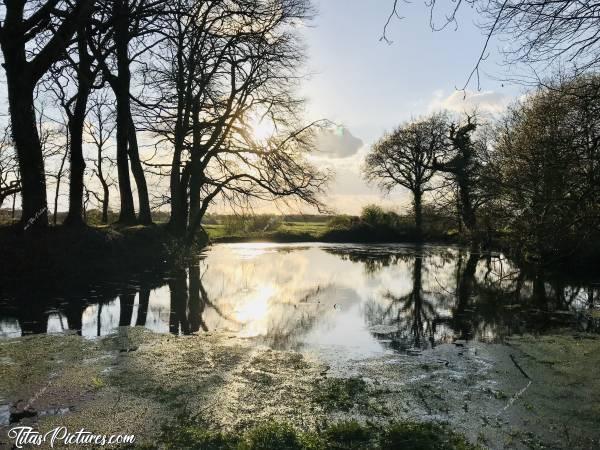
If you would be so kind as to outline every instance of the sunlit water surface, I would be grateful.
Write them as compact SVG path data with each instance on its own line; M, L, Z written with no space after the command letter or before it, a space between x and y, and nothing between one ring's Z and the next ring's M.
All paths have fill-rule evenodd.
M0 299L0 337L15 337L31 333L55 333L73 329L89 339L115 332L119 326L142 326L160 333L185 334L210 331L228 331L276 349L290 349L327 354L346 359L364 358L390 352L414 353L440 344L459 340L500 341L506 336L517 333L546 333L563 327L592 332L600 332L599 285L590 279L576 285L538 273L527 276L501 254L478 255L456 247L435 246L322 244L244 244L213 245L191 263L155 283L133 280L126 286L95 286L76 298L40 298L40 293Z

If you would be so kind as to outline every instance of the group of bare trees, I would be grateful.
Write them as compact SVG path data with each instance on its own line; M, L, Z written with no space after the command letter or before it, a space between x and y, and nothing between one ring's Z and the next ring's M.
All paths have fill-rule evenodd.
M291 196L319 207L318 196L329 176L309 164L305 156L312 148L313 130L318 123L304 123L301 116L302 100L296 94L304 56L297 28L314 14L309 0L200 0L6 0L1 11L0 41L4 59L12 137L19 164L18 170L1 168L14 176L1 192L11 195L19 189L22 209L21 222L33 230L47 227L47 168L38 127L40 98L51 102L66 123L61 167L69 178L69 209L64 225L81 226L84 222L84 205L90 191L101 206L103 221L107 222L111 185L119 186L119 223L152 223L148 175L169 181L160 196L171 208L170 230L179 235L195 233L209 205L218 198L236 204L248 204L252 198L273 200ZM271 136L260 140L252 130L262 121L273 129ZM101 194L87 188L85 174L91 170L92 177L101 187ZM154 147L153 155L144 156L142 148ZM136 203L130 173L135 181ZM114 132L115 156L111 151ZM116 168L116 177L111 176L113 164Z
M299 115L300 101L293 94L299 78L298 69L303 57L292 25L307 20L313 11L305 0L283 0L275 2L240 2L233 7L230 2L200 2L179 0L177 8L162 18L161 41L153 50L152 62L148 68L150 83L156 96L149 101L158 120L147 124L147 129L161 138L161 142L172 148L169 179L171 195L171 228L177 233L197 228L211 201L219 195L234 204L243 204L249 197L264 199L295 196L311 204L319 204L316 195L328 178L306 162L304 155L310 151L313 124L303 124ZM253 133L253 122L264 120L270 123L276 131L268 140L259 141Z
M424 193L432 191L450 192L455 198L454 204L462 224L475 240L477 229L476 211L479 205L479 187L480 165L484 152L480 140L473 137L478 126L476 117L467 115L464 120L451 121L446 113L437 113L428 117L405 123L383 137L374 145L365 162L364 171L366 179L375 183L388 192L400 185L412 193L415 224L418 237L422 237L423 231L422 214Z
M429 201L435 203L436 199L450 197L452 201L443 203L445 208L452 207L470 238L477 245L495 237L503 240L522 254L532 257L552 258L572 254L595 241L600 232L600 76L587 75L569 79L555 78L515 103L497 120L479 123L473 115L453 121L447 115L437 114L404 124L378 141L367 157L364 170L366 177L388 191L400 185L412 192L416 229L422 234L422 194L428 191L441 192L445 195L430 196Z
M526 252L544 255L569 254L593 248L597 240L600 221L600 76L582 76L572 80L556 80L537 90L526 99L509 109L494 131L494 146L490 163L496 206L501 213L500 221L510 227L512 240Z

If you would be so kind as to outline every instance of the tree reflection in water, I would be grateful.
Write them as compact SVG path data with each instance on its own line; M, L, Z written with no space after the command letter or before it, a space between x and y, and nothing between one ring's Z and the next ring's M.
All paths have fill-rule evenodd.
M69 329L88 337L104 335L121 326L144 326L156 331L184 334L215 330L227 330L249 338L257 339L273 348L297 349L321 345L353 347L362 351L376 345L401 351L417 348L422 349L457 340L497 341L513 333L543 333L558 326L600 332L598 313L598 284L575 283L540 270L529 272L520 270L501 254L476 254L465 249L436 246L371 246L367 245L273 246L254 244L240 247L217 246L186 266L167 275L151 274L136 278L123 285L113 284L53 295L25 291L0 300L0 337Z
M387 307L373 308L368 312L368 319L371 325L383 323L397 327L395 331L384 333L374 333L391 337L391 347L400 350L404 350L414 347L423 348L428 345L435 346L435 320L438 315L435 303L428 297L428 293L423 291L422 277L423 267L423 255L410 256L412 264L412 288L409 293L398 297L389 291L382 296L388 303ZM371 263L369 271L373 267Z

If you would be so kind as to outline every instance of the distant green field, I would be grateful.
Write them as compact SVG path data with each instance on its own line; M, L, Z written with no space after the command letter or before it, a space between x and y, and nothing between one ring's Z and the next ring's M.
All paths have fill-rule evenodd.
M306 233L310 234L319 235L325 232L328 228L327 223L325 222L283 222L278 229L278 230L282 232L301 233Z
M287 221L281 223L274 227L261 231L228 233L226 225L220 224L208 224L203 226L212 240L221 240L246 238L259 239L263 238L268 240L276 235L280 237L285 236L292 238L295 236L303 236L310 235L316 239L327 231L327 222L301 222Z
M212 224L210 225L203 225L203 227L206 231L211 239L216 239L224 237L226 234L225 230L225 226L220 224Z

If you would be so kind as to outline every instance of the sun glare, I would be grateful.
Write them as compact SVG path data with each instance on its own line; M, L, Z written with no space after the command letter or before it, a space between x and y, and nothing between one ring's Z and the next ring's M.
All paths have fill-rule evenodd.
M272 137L276 131L275 126L272 121L265 118L261 119L263 120L258 120L252 123L252 132L255 139L262 142L267 140Z
M253 337L266 333L267 318L269 311L269 301L275 292L274 285L265 285L256 289L235 312L236 319L245 325L239 335L245 337Z

